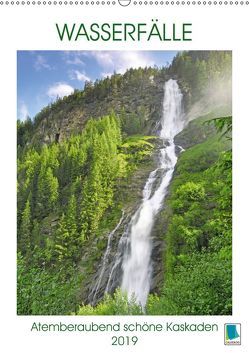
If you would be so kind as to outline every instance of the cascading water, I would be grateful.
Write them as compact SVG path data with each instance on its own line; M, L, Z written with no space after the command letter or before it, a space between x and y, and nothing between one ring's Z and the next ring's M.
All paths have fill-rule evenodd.
M122 291L127 293L128 298L134 297L137 303L144 307L146 303L150 288L152 270L151 261L152 244L150 236L156 217L161 207L174 171L175 166L177 161L177 157L175 149L174 138L184 127L184 117L182 109L182 95L176 81L171 79L165 83L164 91L163 112L161 122L160 139L161 137L164 146L160 150L158 168L151 172L143 190L143 199L141 205L131 219L129 239L129 244L123 257L123 262L122 267L123 271L123 275L121 287ZM157 188L153 191L155 182L159 176L161 176L160 182Z
M141 204L131 218L122 235L119 241L115 257L112 260L112 265L109 270L108 278L106 279L104 275L111 260L111 245L114 234L120 227L125 219L123 214L116 228L109 234L107 248L102 260L98 275L98 279L94 285L88 297L88 301L92 304L96 304L96 299L99 294L100 287L106 286L103 293L113 291L116 286L121 284L121 288L123 292L127 293L129 300L133 297L143 308L145 307L151 284L152 267L151 260L152 247L151 234L155 221L157 215L161 208L171 180L177 160L177 155L175 149L174 138L183 128L185 124L182 108L182 95L177 83L177 81L171 79L165 83L164 90L163 110L160 125L159 137L162 141L162 147L159 152L158 165L156 169L151 172L143 190L143 198ZM120 284L120 275L122 272L122 280Z
M107 247L101 262L100 271L98 275L98 279L94 285L89 295L88 294L88 299L91 304L95 304L96 302L96 297L98 294L98 292L103 281L104 274L108 263L111 251L111 245L113 237L121 225L124 219L124 212L122 212L122 216L117 225L109 234L108 237Z

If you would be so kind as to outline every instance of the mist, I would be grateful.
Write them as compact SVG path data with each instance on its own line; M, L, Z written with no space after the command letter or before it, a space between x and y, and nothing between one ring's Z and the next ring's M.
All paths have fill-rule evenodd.
M192 104L190 109L187 113L187 120L190 121L199 117L207 114L211 112L215 113L216 110L220 109L224 110L226 115L232 115L232 78L230 70L223 77L215 80L209 81L207 86L204 90L202 96L196 103Z

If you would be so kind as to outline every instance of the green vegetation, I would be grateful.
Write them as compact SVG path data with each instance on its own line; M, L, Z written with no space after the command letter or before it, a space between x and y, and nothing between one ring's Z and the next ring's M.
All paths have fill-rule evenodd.
M230 119L226 117L219 121L219 125L224 125L220 135L214 136L182 153L179 159L175 176L170 188L170 194L166 202L167 207L162 216L167 220L167 230L163 237L166 243L166 251L164 255L164 279L160 292L149 296L145 314L156 315L229 315L232 309L232 260L231 256L232 236L232 207L231 200L232 196L231 177L232 157L230 147L230 137L220 139L224 130L228 133ZM112 297L108 296L94 308L88 305L79 308L78 315L88 315L115 314L115 310L121 301L123 309L117 314L131 314L131 309L127 306L126 297L120 298L120 292ZM130 302L135 314L137 314L136 303ZM201 117L199 124L204 124ZM215 126L218 120L214 120Z
M188 315L230 315L232 308L232 261L231 257L232 235L232 192L231 181L232 159L229 140L216 136L183 152L179 159L175 177L171 185L167 206L168 227L165 236L166 246L164 276L164 281L159 295L151 295L148 302L147 309L147 314ZM225 123L228 119L220 119L219 124L229 125Z
M82 278L82 276L76 266L65 263L65 265L55 265L49 269L43 258L45 251L44 249L36 249L34 253L34 258L28 264L26 259L19 253L18 254L17 262L18 266L17 271L17 313L20 315L55 315L68 314L72 311L77 309L80 298L79 288Z
M120 215L120 208L117 201L118 185L136 170L138 163L146 163L154 148L153 137L134 136L122 142L119 119L114 114L98 120L89 120L82 134L70 138L59 144L55 143L49 146L45 145L39 151L31 147L22 153L18 163L18 314L65 314L73 311L80 300L81 284L87 273L93 270L94 261L101 257L101 253L106 245L106 239L101 238L103 231L111 230ZM97 247L98 255L92 250L92 255L83 271L81 259L85 252L98 238Z
M32 120L17 123L18 173L18 198L17 231L18 235L17 312L21 315L59 315L75 313L79 315L142 315L142 309L118 290L112 295L107 295L94 307L84 304L86 288L95 272L107 243L107 235L117 224L124 208L131 209L136 204L146 177L152 169L154 151L159 142L156 136L149 136L155 132L160 117L164 81L170 77L177 77L184 95L185 108L189 111L194 103L199 102L209 91L217 93L217 101L221 98L216 89L223 87L226 77L230 75L231 65L231 52L181 52L173 61L172 66L161 68L130 69L123 75L117 74L99 81L87 83L84 89L57 101L46 107ZM164 227L160 234L154 234L166 244L163 256L163 280L156 293L150 295L146 309L147 314L182 315L231 314L231 170L232 166L231 141L232 120L221 107L216 111L194 120L189 125L176 139L186 150L180 154L165 206L160 215Z
M112 297L107 293L104 298L96 307L92 307L91 305L87 305L81 306L76 314L79 315L141 315L143 314L142 310L140 306L136 304L135 299L128 300L127 296L120 291L120 289L117 289Z
M221 101L229 103L231 92L231 83L232 75L231 77L232 56L230 51L187 51L178 54L174 59L169 69L169 73L172 75L177 75L179 81L185 94L185 104L187 108L191 108L191 105L197 102L204 97L205 99L203 104L211 99L210 103L215 102L217 106Z

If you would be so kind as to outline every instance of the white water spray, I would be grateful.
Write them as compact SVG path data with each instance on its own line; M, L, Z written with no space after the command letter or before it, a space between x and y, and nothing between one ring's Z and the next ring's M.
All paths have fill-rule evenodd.
M124 219L124 212L122 212L122 216L119 221L119 222L115 228L108 234L108 238L107 247L101 262L101 268L98 279L94 285L89 295L88 294L88 299L91 304L95 304L97 295L103 280L104 275L107 266L111 251L111 245L113 238L114 235L121 225Z
M143 190L143 199L140 206L131 219L129 239L130 245L127 249L122 262L123 275L121 287L122 291L127 293L129 299L134 297L137 303L145 307L148 295L150 290L152 269L151 260L152 244L150 235L155 221L155 218L162 206L170 182L172 177L177 160L177 156L175 150L174 137L184 128L184 116L182 110L182 95L176 81L171 79L165 83L164 90L163 112L161 122L160 138L162 139L163 147L160 151L159 160L157 169L151 172ZM156 188L154 183L161 177L159 184Z

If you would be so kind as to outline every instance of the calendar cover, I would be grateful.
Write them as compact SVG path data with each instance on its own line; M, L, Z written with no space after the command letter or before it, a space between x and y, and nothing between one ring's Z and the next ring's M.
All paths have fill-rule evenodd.
M140 1L121 0L117 1L0 1L2 127L1 149L3 194L2 201L2 303L4 314L1 319L3 351L42 352L90 350L108 352L149 352L153 349L178 352L248 351L247 260L247 211L248 181L247 155L248 107L248 58L247 49L249 1Z

